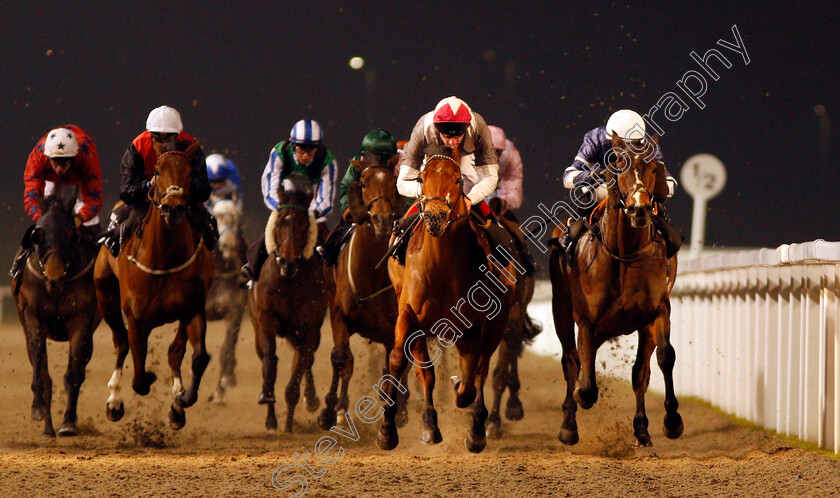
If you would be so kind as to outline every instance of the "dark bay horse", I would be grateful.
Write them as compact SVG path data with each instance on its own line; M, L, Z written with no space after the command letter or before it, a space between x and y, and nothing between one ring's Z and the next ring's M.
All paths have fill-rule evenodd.
M247 292L239 286L240 268L245 262L244 256L245 246L240 231L240 215L235 202L228 199L219 199L212 204L211 212L217 221L220 236L218 244L214 250L215 272L207 297L206 304L207 321L224 320L226 325L225 338L220 351L221 372L215 392L210 397L210 401L224 404L225 390L236 385L235 368L236 364L235 349L239 335L242 319L247 303Z
M534 294L535 280L533 276L521 275L516 281L514 299L509 313L507 328L498 349L496 366L492 373L493 401L488 420L488 432L494 437L501 437L501 421L500 408L503 394L507 390L509 395L506 405L505 416L508 420L517 421L524 417L524 410L519 395L521 385L518 370L518 361L523 352L525 345L530 343L541 331L540 327L531 321L527 313L527 307ZM520 228L519 223L505 216L497 197L488 203L499 221L521 244L525 244L525 237ZM522 257L515 246L512 250L516 258Z
M325 407L318 418L321 429L328 430L336 423L336 410L340 422L349 406L348 385L353 373L354 358L348 342L354 333L384 346L386 362L394 346L394 327L397 316L397 298L385 267L378 269L374 268L386 252L394 218L400 218L405 210L403 199L398 195L393 168L398 156L394 156L390 162L385 164L354 161L353 165L361 174L360 182L352 183L348 191L348 203L355 225L352 237L339 258L336 268L328 271L328 277L335 282L336 292L331 302L330 311L334 346L331 355L333 375L329 391L325 398ZM407 391L399 396L399 422L402 426L407 418L406 409ZM337 396L339 376L341 380L341 396Z
M69 362L64 378L67 401L63 422L57 433L62 436L78 435L76 410L80 387L85 379L85 369L92 355L93 334L102 319L97 307L93 281L93 269L97 248L95 244L85 242L75 225L73 214L75 198L71 196L66 203L57 195L38 199L41 215L34 229L27 234L24 244L35 248L26 263L19 289L15 289L14 296L19 317L25 333L29 360L33 368L33 380L31 386L34 396L31 415L32 420L44 420L43 435L55 436L51 415L52 381L48 371L46 342L48 338L55 341L69 341Z
M190 195L191 157L200 149L197 141L184 152L172 151L161 154L155 166L154 182L149 192L150 208L116 259L103 246L97 259L94 278L100 311L112 330L117 357L115 370L108 384L110 393L107 403L107 414L110 420L117 421L124 415L124 405L120 393L120 381L125 358L130 349L134 366L133 389L140 395L147 395L157 375L145 369L149 335L154 327L178 321L178 328L169 349L168 358L173 380L172 390L174 399L169 412L170 425L175 429L183 428L186 421L184 409L197 401L200 382L209 359L205 343L206 324L205 299L214 271L214 258L203 242L203 238L185 218ZM193 350L191 368L192 378L189 386L184 390L180 370L188 339Z
M284 431L292 433L294 412L300 397L301 378L306 377L305 399L308 411L313 412L318 409L319 404L311 371L315 352L320 344L320 332L332 292L326 283L324 261L314 249L322 235L314 218L310 217L308 210L313 194L307 179L290 177L279 187L280 206L272 214L266 227L266 246L269 256L262 268L258 280L249 293L249 311L256 335L256 351L262 362L263 384L258 403L267 405L266 429L277 430L274 388L277 372L276 340L278 336L289 340L294 350L291 376L285 390L287 413Z
M575 444L579 439L575 417L577 403L587 410L597 401L598 393L595 377L595 358L598 348L609 339L639 331L638 351L632 372L632 383L636 398L636 411L633 421L634 433L638 443L644 446L652 445L643 401L650 377L650 357L655 347L659 366L664 375L666 392L663 431L668 438L679 438L683 432L683 424L674 392L672 372L676 354L670 342L670 308L669 294L676 272L676 256L669 261L666 257L665 243L651 222L652 198L657 184L665 185L665 165L652 161L653 153L640 153L616 136L612 143L618 161L607 169L608 196L605 209L595 231L579 240L571 265L567 262L558 248L553 247L550 259L550 274L553 294L552 301L555 328L563 349L562 365L567 386L563 408L564 418L558 438L565 444ZM574 324L578 326L577 346L574 335ZM658 137L653 137L652 144L658 147Z
M409 354L416 368L425 399L421 442L433 445L442 441L433 400L435 376L424 335L435 335L443 346L451 347L454 343L460 356L460 378L453 377L456 393L456 406L462 409L472 405L472 425L464 443L470 452L481 452L486 445L485 424L488 414L484 401L484 385L489 372L490 360L500 341L507 325L509 308L513 300L515 275L512 261L504 266L487 262L490 249L483 232L479 235L468 212L462 187L463 181L458 159L443 155L433 155L428 158L420 177L422 192L419 202L424 228L415 230L408 244L404 269L393 259L388 262L389 272L397 292L399 313L395 329L395 344L389 359L389 381L383 394L390 400L396 400L397 383L407 366ZM397 409L396 402L385 405L384 418L377 437L378 447L387 450L395 448L399 441L395 419Z

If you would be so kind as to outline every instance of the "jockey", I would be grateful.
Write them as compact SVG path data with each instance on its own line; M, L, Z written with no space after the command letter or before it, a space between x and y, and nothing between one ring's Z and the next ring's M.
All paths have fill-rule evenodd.
M572 165L566 168L563 177L564 186L568 189L579 188L582 194L594 197L595 202L587 203L588 209L578 206L579 217L571 222L561 243L567 254L571 254L576 240L584 231L586 218L595 206L607 197L607 190L601 178L613 155L611 141L613 132L626 141L637 144L641 147L647 135L644 120L638 113L628 109L623 109L612 114L608 120L606 126L600 126L586 133L581 146ZM682 241L682 236L668 220L662 206L660 214L652 215L654 223L662 234L667 246L667 256L670 257L677 252ZM677 182L666 169L667 192L663 190L653 199L661 205L676 192ZM663 164L661 148L657 146L653 156L654 160Z
M315 218L321 230L325 230L326 216L331 212L335 181L337 174L337 162L323 141L324 137L322 129L316 121L309 119L304 119L297 122L291 130L289 140L278 143L271 151L261 181L264 202L269 209L273 211L279 208L278 188L284 180L294 173L305 176L317 190L309 207L310 216ZM247 248L248 262L242 269L243 274L252 281L256 281L267 255L264 236Z
M178 111L168 106L162 106L152 110L147 118L146 130L135 138L126 150L121 163L121 179L120 198L126 207L119 207L113 212L108 230L100 239L114 256L118 255L126 236L130 233L134 226L145 214L149 205L148 194L152 186L157 159L166 151L185 151L195 142L194 138L183 131L183 125ZM188 217L193 224L203 235L205 245L212 251L218 240L218 232L215 220L202 204L209 198L210 190L203 151L199 148L191 162L192 170L190 192L190 204L187 211Z
M209 210L215 201L226 199L234 201L240 216L242 213L242 208L241 189L242 185L240 176L236 167L232 161L219 153L210 154L206 159L206 163L208 179L210 183L211 191L210 198L206 201L205 205Z
M28 215L37 222L41 214L38 200L39 196L48 196L58 192L63 185L79 185L76 204L74 208L76 224L84 238L94 244L100 228L99 213L102 207L102 182L100 164L95 144L87 133L76 125L67 125L52 130L40 139L29 155L24 174L24 207ZM35 225L31 225L26 231L21 249L14 261L10 274L17 281L20 277L22 268L32 250L30 236Z
M352 233L351 227L352 217L349 211L348 192L351 183L360 181L362 175L351 162L339 186L340 193L339 204L343 214L341 222L330 234L326 241L318 249L328 265L332 266L336 264L342 247ZM398 149L394 136L388 131L381 128L378 128L369 132L364 136L360 153L352 160L362 160L373 163L386 164L396 155L403 156ZM396 177L399 172L399 161L397 161L394 173Z
M491 216L491 212L484 199L497 188L499 167L490 131L481 115L472 111L466 103L457 97L451 96L440 101L433 110L421 116L411 132L410 140L405 147L405 154L397 181L397 187L400 194L412 198L419 198L422 193L421 184L417 181L428 151L441 146L458 150L463 181L464 196L467 208L473 210L474 215L485 219ZM496 248L499 244L506 248L512 241L506 231L496 223L490 223L487 232L491 247ZM409 211L402 223L401 231L409 226L419 214L416 208ZM397 240L406 241L408 237L398 237Z

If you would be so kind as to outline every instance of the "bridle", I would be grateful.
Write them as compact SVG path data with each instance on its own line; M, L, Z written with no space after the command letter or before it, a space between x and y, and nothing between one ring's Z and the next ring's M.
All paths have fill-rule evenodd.
M449 208L446 214L446 222L444 229L454 222L466 216L466 212L456 216L455 218L452 218L452 212L457 205L460 198L464 195L463 190L459 187L458 194L453 201L447 197L431 196L421 195L418 199L419 210L422 216L425 212L426 202L433 200L438 200L444 202L447 206ZM449 161L456 165L460 169L459 163L449 156L443 155L433 155L427 158L427 163L433 159L440 159ZM460 175L457 181L456 179L456 183L461 187L463 180Z
M622 194L618 182L618 174L615 175L615 187L618 194L618 202L621 208L627 216L631 216L628 211L627 200L629 197L637 192L641 192L647 194L650 199L654 198L642 181L638 173L638 170L634 168L636 176L636 181L632 187ZM632 262L641 259L643 252L654 242L656 230L653 227L653 223L648 220L648 224L651 234L648 243L641 248L626 256L620 256L612 252L604 242L600 233L594 235L605 251L612 259L623 262ZM602 230L597 231L602 233Z
M392 217L395 216L395 211L393 201L385 196L381 195L373 198L366 206L366 212L369 217L372 216L370 212L373 204L379 201L383 201L387 202L391 213ZM368 166L365 171L372 169L382 169L388 171L391 169L389 166L381 165L374 165L372 166ZM365 187L364 182L361 182L362 190Z
M275 262L279 264L281 259L281 254L286 244L291 241L292 237L287 237L282 244L278 245L274 251ZM308 209L307 207L295 204L282 204L277 207L276 210L278 213L285 209L294 209L301 210L308 213ZM302 259L303 257L302 252L297 259ZM277 219L278 226L280 221L279 215Z
M149 190L147 196L150 201L158 210L163 211L163 200L169 196L178 197L185 197L184 188L178 185L170 185L162 194L158 189L158 183L155 181L155 188ZM167 151L160 155L155 166L155 176L158 176L157 166L165 155L170 154L181 155L189 160L189 156L185 152L179 151ZM157 199L155 199L155 194L157 194ZM192 176L192 172L190 172L190 176Z

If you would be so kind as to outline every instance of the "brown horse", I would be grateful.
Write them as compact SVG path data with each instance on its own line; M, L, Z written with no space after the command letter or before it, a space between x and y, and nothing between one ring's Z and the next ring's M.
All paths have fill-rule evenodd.
M190 194L191 158L200 149L197 141L184 152L172 151L161 154L155 166L154 183L148 194L152 205L142 221L115 259L103 246L97 259L94 276L100 311L112 330L117 356L116 367L109 383L110 396L107 402L107 416L115 422L124 416L124 405L120 395L120 381L124 360L130 348L134 366L133 389L140 395L147 395L157 376L145 368L149 334L154 328L167 323L180 322L167 356L173 379L172 391L174 399L169 412L170 425L175 429L181 429L186 423L184 409L196 403L201 378L209 361L205 343L206 324L205 299L214 271L214 257L203 243L203 237L185 219ZM186 351L187 339L192 346L191 383L185 391L182 383L180 367ZM122 321L124 313L128 326Z
M385 397L392 401L396 399L396 391L404 388L397 384L407 366L409 356L415 365L425 398L421 442L433 445L442 441L433 400L435 377L424 334L436 335L441 345L450 347L454 344L459 352L461 376L453 378L456 391L456 406L463 409L471 405L473 422L465 443L470 452L481 452L486 445L485 423L488 415L484 402L483 388L489 371L489 362L505 331L515 283L512 261L504 266L487 262L490 249L484 233L478 233L468 212L462 188L462 176L457 158L439 155L429 157L420 177L423 192L418 202L425 229L414 230L408 245L404 269L394 260L389 260L389 273L397 291L399 312L395 330L395 345L389 357L389 374ZM385 405L384 418L377 437L378 447L387 450L395 448L399 440L395 423L396 403L391 402Z
M388 164L356 162L351 163L361 173L360 182L351 183L348 192L348 204L355 223L353 235L341 255L336 268L327 274L335 282L336 292L329 307L334 345L331 355L333 376L329 391L325 398L325 407L318 418L321 429L328 430L336 423L336 410L340 423L349 406L348 385L353 373L354 359L348 342L354 333L384 346L386 362L394 346L394 326L397 316L397 299L386 268L374 269L386 251L394 219L403 216L404 202L398 194L393 168L398 156L394 156ZM407 418L406 409L407 391L399 396L399 424L403 426ZM339 376L341 379L341 396L337 396Z
M266 429L274 431L277 427L274 388L277 372L276 337L287 338L295 350L291 376L284 391L287 408L285 432L292 433L294 413L300 395L300 381L306 375L305 399L308 411L315 412L319 405L311 369L320 340L320 329L325 317L331 294L326 282L324 261L313 248L321 237L316 220L310 217L308 207L313 196L308 180L290 177L281 184L278 193L280 204L270 217L266 229L266 246L269 256L260 272L259 279L249 293L249 311L256 335L256 351L262 362L263 384L258 403L267 405Z
M494 437L501 437L501 418L500 411L501 399L506 389L510 392L506 405L505 417L513 422L524 418L524 410L519 396L520 384L518 369L518 361L524 349L541 331L540 327L532 322L527 313L527 307L534 294L535 278L531 276L522 275L516 282L514 300L509 312L507 329L499 346L496 366L493 371L493 401L488 420L488 432ZM499 221L521 244L525 244L525 238L518 223L505 216L501 209L501 202L490 201L489 205ZM515 257L520 258L519 252L514 248Z
M34 395L31 414L32 420L44 420L43 435L55 436L51 415L52 382L48 370L46 342L48 338L57 341L69 341L69 362L64 378L67 401L63 422L57 433L62 436L78 435L76 410L80 387L85 379L85 369L91 357L93 333L102 319L97 309L93 283L93 264L96 254L96 245L85 243L74 223L73 212L75 198L71 197L66 204L58 197L38 198L41 214L33 230L25 238L23 246L35 248L27 261L19 287L14 293L18 314L26 336L28 356L33 369L33 380L31 386Z
M679 438L683 432L683 424L674 392L672 372L676 354L670 342L670 308L669 293L676 271L676 257L667 260L665 243L654 227L651 218L653 193L665 185L665 165L652 161L652 154L640 153L616 136L612 142L618 161L607 169L608 196L605 210L594 231L579 241L571 265L566 261L558 247L553 247L550 259L550 272L553 294L552 302L555 327L563 349L562 363L567 387L563 406L564 420L558 437L564 444L575 444L579 438L575 419L576 403L588 410L597 400L598 392L595 377L595 358L598 348L610 338L639 331L638 351L632 374L632 383L636 398L636 411L633 421L634 433L639 445L651 446L644 400L650 377L650 356L656 347L658 364L664 375L666 396L663 429L668 438ZM574 323L579 327L576 347L574 334ZM652 144L658 147L658 137L653 137Z
M214 250L216 269L206 300L206 314L209 321L224 320L226 324L225 338L220 351L220 362L221 370L216 390L210 397L210 401L224 403L226 389L236 385L235 367L236 365L235 350L247 301L247 292L238 285L241 275L240 268L245 262L244 254L245 244L240 231L240 215L235 202L228 199L219 199L212 204L211 212L217 221L220 236L218 245Z

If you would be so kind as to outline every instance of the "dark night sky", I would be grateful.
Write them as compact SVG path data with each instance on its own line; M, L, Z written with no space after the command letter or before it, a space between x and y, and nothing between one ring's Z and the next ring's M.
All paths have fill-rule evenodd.
M147 112L164 103L180 109L187 132L202 138L206 151L225 150L243 172L250 235L260 231L267 214L259 196L259 178L271 147L286 136L293 122L307 116L319 121L343 171L367 130L381 125L405 139L417 118L445 96L456 94L513 138L525 162L525 216L536 213L537 202L552 203L567 196L559 177L574 157L584 132L603 123L613 110L628 107L644 113L667 91L679 93L691 108L678 122L666 122L661 144L669 169L677 176L683 160L700 151L717 155L728 168L728 185L712 202L707 240L719 246L770 246L819 238L838 240L839 216L833 202L840 178L835 157L822 149L815 105L823 104L832 120L840 116L837 87L840 68L836 10L799 3L783 12L765 2L726 2L714 7L705 2L670 2L664 5L629 6L625 3L552 4L537 8L524 2L449 3L445 12L441 3L334 2L313 8L309 2L229 2L218 8L211 2L171 2L66 2L48 7L29 2L3 6L0 34L2 55L0 145L7 178L0 187L5 241L0 250L0 259L10 262L20 236L29 222L22 208L22 172L29 152L40 137L54 126L72 122L87 130L97 143L103 168L107 211L118 196L118 164L129 142L144 129ZM688 53L702 53L717 47L733 64L729 70L717 65L720 81L709 80L702 110L685 98L675 84L687 71L699 69ZM670 203L672 215L688 236L692 202L683 190ZM718 39L733 41L731 25L737 25L751 61L747 66L738 54L715 45ZM354 72L347 64L352 55L366 58L365 69Z

